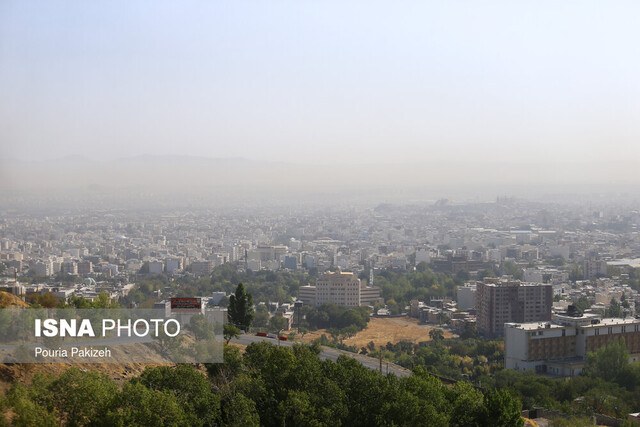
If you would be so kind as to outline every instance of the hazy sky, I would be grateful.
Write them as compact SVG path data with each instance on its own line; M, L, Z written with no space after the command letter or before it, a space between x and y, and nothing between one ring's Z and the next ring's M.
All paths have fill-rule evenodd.
M107 159L144 154L178 154L316 163L417 162L446 159L542 162L640 159L640 1L594 1L352 1L54 1L0 1L0 158L41 160L73 155Z

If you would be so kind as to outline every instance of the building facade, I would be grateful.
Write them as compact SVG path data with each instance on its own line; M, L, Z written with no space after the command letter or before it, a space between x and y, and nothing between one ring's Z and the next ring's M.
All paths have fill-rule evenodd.
M551 310L553 302L553 292L552 285L539 283L525 283L518 280L499 278L486 278L484 282L478 282L476 288L476 310L478 331L489 336L503 335L504 331L504 324L511 322L519 322L519 323L551 320Z
M456 295L458 308L465 310L475 308L475 301L477 288L475 284L469 283L462 287L458 287Z
M349 307L356 307L360 306L360 292L361 282L355 273L338 271L336 272L328 272L321 275L316 282L316 304L321 305L325 303L332 303L338 305Z
M584 275L584 279L588 280L597 277L603 277L607 275L607 262L603 260L595 259L585 259L583 265Z
M307 285L305 286L300 286L299 288L298 299L303 301L304 305L312 306L316 306L316 286Z
M582 371L586 354L597 350L623 338L632 361L640 360L640 319L630 318L601 318L594 314L575 315L563 314L555 314L551 322L511 323L505 324L505 369L532 370L538 373L560 376L576 376Z
M380 288L376 287L368 287L359 279L355 273L338 271L336 272L327 272L321 275L317 280L315 286L301 286L299 289L299 299L303 301L305 305L318 306L327 303L331 303L342 306L349 307L357 307L361 305L374 305L383 301L380 295Z
M195 261L191 263L191 271L195 276L206 275L211 274L214 268L214 262L210 260L206 260L202 261Z

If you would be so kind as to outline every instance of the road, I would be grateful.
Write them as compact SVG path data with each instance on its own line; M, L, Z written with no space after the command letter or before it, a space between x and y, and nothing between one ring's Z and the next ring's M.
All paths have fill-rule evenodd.
M321 346L322 351L319 355L322 360L329 360L336 361L340 355L344 355L355 359L367 368L374 370L379 370L380 366L379 358L377 359L329 347ZM265 341L276 345L280 345L288 347L292 347L296 342L284 341L278 341L274 338L262 337L253 335L245 334L231 341L241 344L248 345L252 343ZM382 370L383 374L391 373L399 377L411 376L411 371L400 366L382 361Z

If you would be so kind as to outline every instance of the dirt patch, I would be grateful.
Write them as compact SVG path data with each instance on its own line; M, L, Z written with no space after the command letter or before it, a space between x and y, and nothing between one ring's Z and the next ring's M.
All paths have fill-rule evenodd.
M344 339L344 343L350 346L354 345L359 348L365 346L372 340L376 346L386 345L389 341L394 344L401 341L408 341L413 343L417 343L430 340L429 331L439 326L419 324L417 319L406 317L399 318L371 318L367 328L349 339ZM330 337L326 330L319 330L306 333L302 339L299 335L295 338L306 342L310 342L324 334ZM445 331L444 336L449 339L457 336L455 335Z
M30 306L17 296L16 296L7 292L0 291L0 308L22 308Z

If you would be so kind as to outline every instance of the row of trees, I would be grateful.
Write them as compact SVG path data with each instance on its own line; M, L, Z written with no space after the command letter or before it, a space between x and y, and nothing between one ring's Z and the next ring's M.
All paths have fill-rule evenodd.
M364 367L353 359L342 356L336 362L319 360L316 349L308 346L278 347L265 342L248 345L243 355L234 347L225 347L225 363L207 365L207 376L188 364L168 367L147 368L141 375L126 382L120 387L105 375L95 372L84 372L73 368L58 376L37 374L29 386L14 383L1 402L3 415L17 425L172 425L201 426L218 425L269 426L298 425L335 426L344 425L521 426L520 403L505 391L492 391L484 395L467 383L458 383L452 388L446 387L420 368L410 377L400 379L392 375L385 376Z
M401 271L389 269L382 272L376 276L376 286L381 287L382 295L393 314L401 311L403 307L409 304L410 300L415 299L423 301L433 298L439 298L447 296L453 297L457 286L461 285L466 281L462 278L443 273L435 273L431 271L426 263L422 262L417 265L415 270Z
M370 311L369 307L363 307L349 308L329 303L316 307L303 307L303 313L305 317L304 325L311 329L328 329L347 330L354 333L366 328L369 321Z
M389 342L384 346L376 348L373 342L366 346L359 349L359 353L382 358L410 369L419 366L439 375L458 380L468 378L476 381L485 376L501 370L503 366L504 350L504 343L497 341L486 341L482 339L444 339L443 331L439 329L432 329L429 334L432 341L426 341L416 344L406 341L401 341L394 344Z

